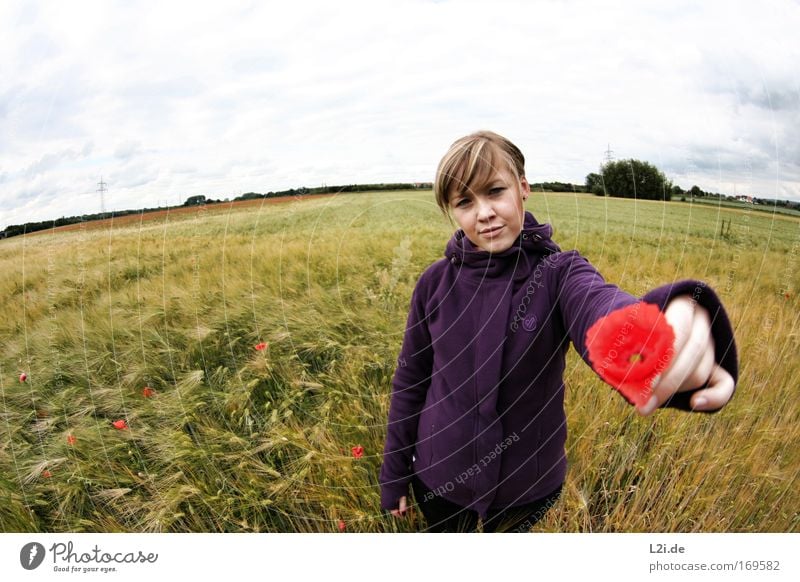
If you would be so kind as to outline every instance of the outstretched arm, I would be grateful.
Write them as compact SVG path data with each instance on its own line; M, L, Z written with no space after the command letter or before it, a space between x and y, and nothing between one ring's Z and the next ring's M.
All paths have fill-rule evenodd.
M651 414L656 407L670 407L690 411L715 412L731 399L738 376L738 363L732 328L726 313L715 293L702 281L684 280L656 288L643 296L641 300L658 306L675 331L674 356L668 369L654 383L654 399L636 410L643 415ZM620 308L636 303L639 299L606 282L597 270L577 252L571 251L549 257L555 282L556 298L565 328L581 357L591 365L585 340L587 330L599 319Z

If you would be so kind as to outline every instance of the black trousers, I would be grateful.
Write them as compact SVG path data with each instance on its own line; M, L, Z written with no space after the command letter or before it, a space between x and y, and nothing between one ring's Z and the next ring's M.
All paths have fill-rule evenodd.
M440 533L476 532L479 518L477 512L463 508L434 494L415 474L411 483L416 501L428 524L428 528L423 531ZM546 496L531 503L504 509L496 512L490 511L483 523L483 532L527 533L534 524L538 522L555 503L561 493L562 487L560 484L557 489Z

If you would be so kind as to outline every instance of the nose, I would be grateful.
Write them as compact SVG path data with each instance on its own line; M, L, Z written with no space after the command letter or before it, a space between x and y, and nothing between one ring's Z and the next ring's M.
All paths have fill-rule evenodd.
M478 197L477 206L477 210L478 212L477 217L479 221L488 221L494 218L495 214L491 200L487 198L483 197Z

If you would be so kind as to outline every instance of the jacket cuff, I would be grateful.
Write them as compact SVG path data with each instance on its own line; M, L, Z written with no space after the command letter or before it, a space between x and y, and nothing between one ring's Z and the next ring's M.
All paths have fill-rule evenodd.
M400 480L396 480L390 483L381 484L381 509L390 510L399 508L399 501L401 497L406 496L410 506L409 493L409 484L412 478L407 478Z
M680 295L690 295L697 303L708 311L711 321L711 331L715 346L715 362L728 372L734 380L734 394L738 380L738 359L733 330L728 316L717 295L706 283L695 280L683 280L659 287L649 292L642 297L642 301L657 305L662 312L671 300ZM707 384L690 391L677 393L660 407L663 408L674 408L691 412L690 398L696 391L705 388ZM697 411L699 412L716 413L719 409L710 411Z

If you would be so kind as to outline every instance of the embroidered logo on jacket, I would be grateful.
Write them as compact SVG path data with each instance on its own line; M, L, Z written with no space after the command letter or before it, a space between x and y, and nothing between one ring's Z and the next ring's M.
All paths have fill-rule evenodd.
M522 326L525 331L531 332L536 329L538 323L536 315L531 314L523 319Z
M525 292L525 294L515 312L511 323L509 327L512 333L516 333L521 321L523 329L530 332L536 329L538 322L536 317L532 314L527 313L530 304L537 290L545 286L543 268L555 269L558 268L558 254L554 253L544 257L535 268L532 279L529 280Z

